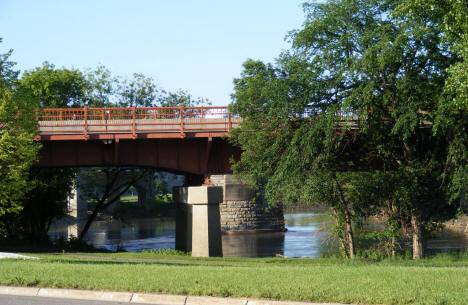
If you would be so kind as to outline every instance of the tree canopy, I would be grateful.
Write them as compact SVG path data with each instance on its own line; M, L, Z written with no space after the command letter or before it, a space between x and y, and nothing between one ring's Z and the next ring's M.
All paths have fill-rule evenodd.
M34 100L26 89L21 86L18 81L18 72L14 70L14 63L8 60L12 51L5 54L0 54L0 237L4 234L4 228L3 217L8 214L12 215L20 212L22 208L22 201L29 188L27 180L29 167L35 162L40 145L33 141L36 132L36 128L33 117L34 103L30 103L30 100Z
M447 152L446 133L433 132L451 69L460 62L460 57L453 50L456 44L445 38L440 15L427 13L411 19L401 1L389 0L331 0L324 3L311 2L303 4L306 17L303 27L290 33L291 49L282 53L272 65L252 60L246 62L240 78L235 79L232 110L244 118L240 130L234 131L234 141L242 147L243 151L240 161L234 164L235 172L254 183L263 184L271 201L322 203L331 206L337 221L337 233L348 256L353 257L354 247L351 219L378 213L387 215L390 223L398 222L401 229L411 229L413 240L413 254L415 258L423 256L425 231L431 229L432 225L453 216L454 209L447 205L447 196L452 196L444 170Z
M49 108L65 108L69 107L76 108L87 106L88 107L161 107L194 106L210 104L207 99L194 97L185 90L169 91L160 88L152 78L140 73L134 73L131 78L125 78L114 75L105 66L100 66L95 69L89 69L82 71L77 69L59 68L50 63L46 62L41 66L24 72L21 78L21 83L25 88L29 88L38 101L40 107Z

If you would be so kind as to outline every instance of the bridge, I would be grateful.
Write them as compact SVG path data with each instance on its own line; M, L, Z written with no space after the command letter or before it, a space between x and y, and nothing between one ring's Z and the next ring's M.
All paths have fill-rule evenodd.
M285 227L281 209L274 212L266 211L266 202L252 202L254 193L231 176L230 159L239 157L240 149L230 144L227 139L230 130L239 126L241 119L231 114L226 107L211 107L85 108L44 109L35 113L38 124L38 133L36 140L42 143L39 160L36 166L43 167L129 166L150 167L176 173L192 174L188 186L174 190L174 198L177 203L176 232L176 248L180 250L191 251L194 256L222 256L221 229L229 231L268 230L281 230ZM75 199L71 200L70 208L76 221L83 217L87 217L87 206L85 200L80 200L76 189ZM78 226L74 225L73 234L77 235Z
M173 172L183 172L201 175L212 173L222 174L231 172L229 162L230 158L239 154L239 150L228 143L225 138L231 129L239 126L240 118L231 115L227 107L159 107L139 108L135 107L123 108L85 108L44 109L36 113L39 132L35 140L42 142L43 146L37 166L47 167L54 166L150 166Z

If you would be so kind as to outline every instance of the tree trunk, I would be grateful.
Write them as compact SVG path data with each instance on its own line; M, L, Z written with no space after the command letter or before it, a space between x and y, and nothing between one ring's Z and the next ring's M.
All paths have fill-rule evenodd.
M91 225L94 221L98 214L100 212L107 208L120 198L124 193L126 193L131 186L145 175L146 171L142 171L137 177L123 184L118 187L114 187L117 180L117 176L119 175L119 172L115 173L109 183L107 183L106 189L103 195L98 202L90 217L88 219L83 229L79 234L78 240L82 240L87 233ZM121 190L111 198L113 188L114 189Z
M424 236L421 222L420 221L417 216L413 215L411 216L412 234L412 239L413 255L413 259L420 259L424 257Z
M348 209L347 206L344 210L345 220L345 233L348 245L349 256L350 258L354 258L355 254L354 242L352 224L350 214Z
M395 258L396 256L396 240L395 236L392 236L391 241L391 252L392 258Z
M343 211L345 219L344 233L347 244L348 254L349 254L348 258L354 258L355 254L354 240L353 235L352 223L351 219L351 215L348 202L345 197L342 189L338 181L334 178L340 201L343 207Z
M345 242L345 238L342 233L338 236L338 240L342 249L345 254L346 258L350 258L349 254L348 249ZM341 226L339 217L338 213L335 208L332 208L333 213L335 217L336 226L339 227Z
M87 220L83 229L80 233L79 231L78 241L82 241L84 237L87 233L88 232L91 225L94 221L98 214L102 209L100 206L101 204L102 206L101 202L98 202L95 209L93 211L91 215Z

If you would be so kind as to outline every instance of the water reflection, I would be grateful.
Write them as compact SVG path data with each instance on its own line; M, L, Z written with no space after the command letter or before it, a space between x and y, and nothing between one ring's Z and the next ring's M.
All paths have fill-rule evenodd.
M428 241L427 245L429 249L443 250L452 249L468 249L468 234L466 233L448 230L443 231L434 233Z
M258 233L223 235L222 239L223 245L223 256L262 257L269 257L279 255L283 255L287 257L318 257L322 253L332 251L336 248L336 244L331 241L329 234L332 225L332 221L329 215L322 213L299 213L295 214L285 214L285 221L288 231L284 233ZM173 218L149 218L147 219L135 219L125 222L115 219L108 221L97 221L91 227L86 239L95 246L111 250L123 249L132 252L155 249L174 249L175 243L175 222ZM468 240L467 235L460 233L448 233L444 232L430 239L428 243L429 248L439 249L448 248L468 248ZM67 223L54 225L50 234L52 238L66 237L67 231Z
M327 214L303 213L299 214L285 214L285 223L288 231L285 235L285 242L284 255L287 257L318 257L321 253L326 252L335 247L331 240L328 239L330 229L333 223Z
M262 233L236 234L222 235L223 256L228 257L232 256L249 257L269 257L279 255L284 255L285 241L285 233L281 232L276 232L272 233Z

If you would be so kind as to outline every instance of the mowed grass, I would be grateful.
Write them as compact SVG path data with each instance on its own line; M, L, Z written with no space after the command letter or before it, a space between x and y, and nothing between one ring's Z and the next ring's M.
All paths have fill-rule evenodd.
M468 256L457 257L443 256L417 261L398 260L377 262L353 261L337 259L285 259L281 258L259 259L237 258L219 258L197 259L185 256L144 253L139 254L124 253L120 254L99 254L89 258L90 254L60 255L37 255L41 260L0 260L0 285L11 285L123 291L190 295L225 296L321 302L379 304L468 304Z

